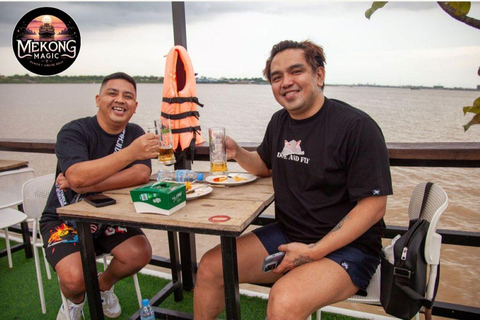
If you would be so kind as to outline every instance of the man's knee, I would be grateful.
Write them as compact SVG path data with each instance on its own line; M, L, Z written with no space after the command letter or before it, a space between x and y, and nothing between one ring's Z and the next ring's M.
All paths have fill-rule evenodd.
M57 263L56 270L58 275L62 290L67 296L83 293L86 291L85 284L83 273L82 265L72 265L66 268L60 268Z
M308 310L305 310L305 306L297 300L297 297L293 296L291 291L287 289L289 288L279 287L275 288L275 285L270 292L267 310L267 317L269 320L282 319L298 319L307 318L309 314Z
M150 243L146 237L147 236L139 236L139 242L137 246L134 247L136 251L133 255L138 261L139 266L144 267L151 260L152 256L152 249Z
M223 277L222 264L221 257L215 252L214 248L203 255L199 264L197 272L197 282L200 282L200 284L206 284L204 283L219 285L223 285Z
M112 252L115 257L124 263L127 264L138 271L150 262L152 255L152 249L150 244L146 236L142 235L138 235L127 240L124 245L120 246L113 251Z

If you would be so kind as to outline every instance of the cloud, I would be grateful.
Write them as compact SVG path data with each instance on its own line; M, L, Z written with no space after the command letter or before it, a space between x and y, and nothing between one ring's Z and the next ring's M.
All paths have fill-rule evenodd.
M443 54L480 46L479 31L453 19L443 12L437 4L432 2L390 2L369 20L363 15L372 2L342 1L290 1L185 1L188 49L196 70L202 76L223 77L259 77L272 44L285 39L300 40L309 39L323 45L327 53L328 79L335 83L348 83L367 82L381 84L407 83L415 79L416 83L428 85L447 80L460 86L476 86L477 81L469 76L469 70L478 70L478 51L449 59ZM82 37L82 50L74 65L68 69L67 74L105 74L120 68L136 75L163 75L164 56L173 44L172 19L172 6L169 2L5 2L0 2L0 70L4 75L24 72L12 55L11 45L13 28L20 18L29 11L40 6L53 6L68 13L76 22L80 29ZM471 17L480 17L480 3L472 3ZM440 65L443 75L432 71ZM445 74L456 75L444 78ZM358 66L371 66L366 69Z
M88 30L123 25L127 26L152 23L165 24L171 24L171 2L40 2L0 2L0 23L4 25L16 25L19 19L28 12L39 7L55 7L69 14L83 30Z

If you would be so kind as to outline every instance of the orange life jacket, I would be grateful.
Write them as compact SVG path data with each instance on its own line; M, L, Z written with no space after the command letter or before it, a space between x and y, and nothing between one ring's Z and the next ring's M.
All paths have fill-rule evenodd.
M200 144L204 142L201 133L199 122L199 113L197 110L197 104L203 107L196 97L196 82L193 67L189 56L185 48L177 45L172 48L167 55L165 71L165 75L163 83L163 97L161 111L161 120L165 123L169 119L172 130L173 146L174 151L189 149L194 153L195 144Z

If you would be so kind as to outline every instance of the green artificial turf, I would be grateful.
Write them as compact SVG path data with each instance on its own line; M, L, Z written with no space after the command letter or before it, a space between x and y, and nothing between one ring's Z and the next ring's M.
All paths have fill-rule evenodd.
M39 250L47 310L47 314L42 314L36 277L34 258L27 259L23 250L13 253L13 268L9 269L7 257L0 258L0 290L1 294L0 303L0 319L30 319L34 320L47 319L55 319L61 303L61 299L56 274L52 270L52 279L48 281L41 252ZM115 285L115 292L118 297L122 307L122 314L118 319L127 319L138 310L138 304L132 277L128 277ZM266 319L266 312L267 300L241 295L240 299L241 305L241 318L249 320ZM164 279L139 273L138 276L143 298L151 298L170 281ZM158 307L190 313L193 313L193 292L184 292L184 298L182 302L175 302L172 294ZM328 313L322 313L322 319L331 320L345 320L354 318ZM0 250L5 249L5 240L0 237ZM86 319L90 319L87 304L84 309ZM225 311L220 315L220 319L225 319ZM103 265L99 264L97 269L102 270Z

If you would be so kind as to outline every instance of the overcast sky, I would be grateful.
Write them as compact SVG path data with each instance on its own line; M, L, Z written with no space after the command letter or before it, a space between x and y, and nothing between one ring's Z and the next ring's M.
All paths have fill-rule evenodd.
M197 76L216 77L261 77L265 61L273 44L285 39L300 40L309 39L323 46L327 55L326 76L327 84L353 84L412 85L459 87L473 88L480 84L480 77L476 74L480 64L480 31L452 19L435 2L391 2L374 14L371 20L365 19L364 12L371 6L370 2L312 1L293 0L289 1L272 1L186 2L187 46ZM7 75L28 73L15 58L12 48L12 33L16 24L24 14L35 8L49 6L63 10L75 20L81 32L81 50L75 63L60 75L104 75L121 70L133 75L145 75L164 76L165 56L173 45L173 32L170 2L0 2L0 74ZM480 19L480 2L472 4L470 16Z

